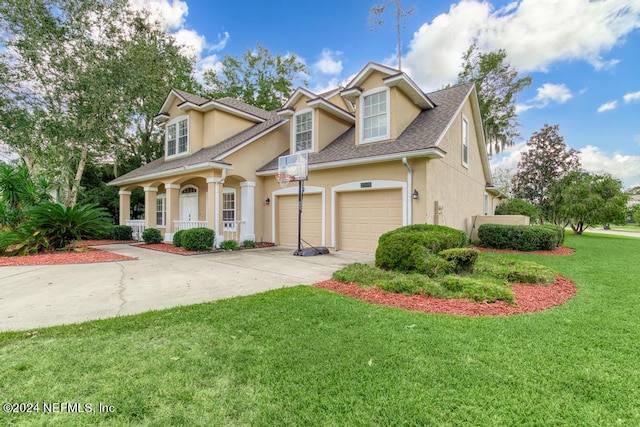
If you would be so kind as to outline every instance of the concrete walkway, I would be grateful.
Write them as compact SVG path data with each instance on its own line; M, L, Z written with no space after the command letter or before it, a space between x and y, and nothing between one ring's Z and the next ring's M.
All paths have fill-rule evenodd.
M293 249L275 248L186 256L171 254L125 245L111 245L99 247L112 252L138 258L138 260L104 263L49 266L0 267L0 331L19 330L79 322L209 301L262 292L273 289L301 284L309 284L329 279L334 271L354 262L373 262L373 255L344 252L312 257L292 256Z
M631 237L640 238L640 233L636 232L629 232L612 230L596 229L590 228L585 231L585 233L593 233L597 234L614 235L620 236Z

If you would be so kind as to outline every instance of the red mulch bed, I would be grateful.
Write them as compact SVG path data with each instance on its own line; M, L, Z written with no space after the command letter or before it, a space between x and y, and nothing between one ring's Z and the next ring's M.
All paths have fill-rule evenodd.
M502 249L495 249L479 247L473 247L481 252L495 252L499 253L520 254L550 255L558 256L559 255L571 255L575 253L574 249L566 247L558 247L553 250L541 251L522 251Z
M317 283L313 286L332 291L378 305L400 308L412 311L419 311L427 313L448 314L466 316L504 316L542 311L564 303L573 297L577 291L575 284L568 279L558 275L554 284L550 285L512 284L512 288L515 298L515 305L512 306L502 301L498 301L494 303L479 303L466 299L442 299L417 295L408 295L389 293L375 287L365 289L351 283L344 283L332 280Z
M184 255L191 255L207 253L224 252L221 250L216 250L200 252L187 250L181 247L176 247L172 244L168 243L148 244L141 243L134 245L137 247L175 254ZM257 248L261 248L272 247L276 245L270 242L256 242Z
M76 247L83 247L96 246L116 244L128 244L135 243L135 240L84 240L82 241L76 242Z
M0 257L0 266L20 266L43 265L74 264L122 261L137 259L97 249L90 249L77 252L73 251L55 252L24 256Z

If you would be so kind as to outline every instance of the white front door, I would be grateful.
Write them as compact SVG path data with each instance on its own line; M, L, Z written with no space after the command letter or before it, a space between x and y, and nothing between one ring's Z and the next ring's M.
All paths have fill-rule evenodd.
M185 189L181 193L181 221L198 221L198 197L197 190L190 187Z

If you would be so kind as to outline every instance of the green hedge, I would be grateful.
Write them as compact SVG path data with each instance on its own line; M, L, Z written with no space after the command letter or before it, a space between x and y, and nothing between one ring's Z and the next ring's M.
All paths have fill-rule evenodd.
M172 242L175 247L182 247L182 237L185 231L186 230L180 230L175 233L174 233Z
M473 268L478 257L479 252L477 250L469 248L452 248L440 252L438 255L446 260L455 263L455 272L459 274L462 273L473 273Z
M465 233L448 227L424 224L417 224L396 229L380 236L375 256L375 263L379 268L404 272L416 272L428 274L435 270L449 270L454 263L448 264L434 255L446 249L465 247L468 241Z
M132 227L125 225L113 225L110 230L109 238L113 240L132 240Z
M552 250L562 244L564 237L564 232L559 230L560 227L543 225L532 225L528 226L520 225L512 225L484 224L478 228L478 235L480 246L489 248L500 249L510 249L523 251Z
M215 233L212 229L201 227L185 230L181 236L181 244L183 248L193 251L208 251L212 249L214 244Z
M142 236L143 241L147 244L153 244L162 243L162 238L161 233L158 229L152 228L148 228L143 231Z

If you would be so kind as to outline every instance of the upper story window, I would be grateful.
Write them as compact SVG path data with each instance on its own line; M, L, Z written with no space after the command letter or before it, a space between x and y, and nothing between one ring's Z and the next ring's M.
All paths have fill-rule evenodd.
M188 118L183 118L169 123L166 128L166 157L186 153L188 150L188 124L189 126Z
M302 111L294 116L294 152L305 151L313 151L313 111L309 110L310 111Z
M469 164L469 128L468 121L463 116L462 121L462 165L468 168Z
M369 94L364 94L361 98L361 137L360 142L374 142L389 139L389 90L385 88Z

